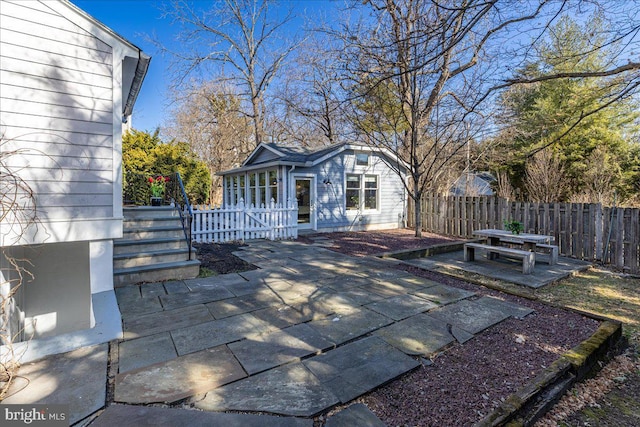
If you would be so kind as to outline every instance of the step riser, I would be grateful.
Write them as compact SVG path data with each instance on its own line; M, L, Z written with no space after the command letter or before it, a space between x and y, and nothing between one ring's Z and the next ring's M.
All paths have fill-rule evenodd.
M187 261L189 257L187 252L183 252L185 253L152 255L146 256L138 256L130 258L118 259L114 260L114 268L116 269L137 267L141 266L152 265L160 263L171 262ZM191 259L196 259L194 254Z
M177 267L167 269L136 273L118 274L114 275L114 287L120 287L141 282L154 282L170 280L179 280L193 278L199 274L199 265L194 266Z
M162 250L177 249L187 249L188 247L187 243L185 239L177 239L171 242L153 243L145 243L128 245L124 244L114 244L114 254L118 255L122 254L131 253L150 252Z
M137 207L135 208L124 208L123 211L124 217L128 219L143 219L163 217L167 217L171 216L179 218L179 214L175 208L167 207L158 208L146 207Z
M124 220L123 225L124 231L135 229L150 227L178 227L182 228L182 223L179 217L170 217L166 218L164 217L162 218L145 218L129 220L129 219Z
M171 238L184 238L184 232L182 228L178 229L168 230L144 230L128 231L124 230L123 235L124 240L141 240L148 239Z

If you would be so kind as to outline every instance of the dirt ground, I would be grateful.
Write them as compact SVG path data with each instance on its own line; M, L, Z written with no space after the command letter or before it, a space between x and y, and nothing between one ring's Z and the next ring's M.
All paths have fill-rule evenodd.
M533 308L535 312L522 320L509 319L491 328L463 345L455 344L423 361L422 367L360 398L388 426L429 426L470 425L482 419L505 399L537 375L562 354L592 334L600 323L593 319L539 302L509 295L455 278L411 267L401 267L415 274L444 284L474 291L478 296L491 295ZM412 230L395 230L383 232L335 233L328 235L307 235L298 240L309 244L319 238L331 240L330 249L350 255L361 256L405 249L413 249L453 241L449 238L425 233L421 239L414 238ZM230 254L239 249L239 244L200 245L198 257L204 268L223 273L252 267ZM544 425L594 425L587 419L582 423L579 412L552 421ZM626 392L619 386L636 387L637 383L620 383L613 387L616 394ZM631 425L628 420L619 417L607 425ZM614 403L599 399L597 404L613 407ZM606 397L615 400L615 394L611 393Z

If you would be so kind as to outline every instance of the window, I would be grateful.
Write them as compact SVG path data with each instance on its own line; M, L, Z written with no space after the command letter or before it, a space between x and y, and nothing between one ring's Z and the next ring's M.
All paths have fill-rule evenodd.
M258 175L258 199L256 205L257 206L265 205L265 207L267 203L266 196L266 172L260 172Z
M241 174L238 178L237 198L236 203L239 203L241 199L246 205L245 192L245 176Z
M257 205L256 178L257 180L256 175L255 173L250 173L249 176L249 199L248 201L249 205Z
M345 192L346 198L346 210L357 210L361 209L366 210L374 210L378 209L378 175L367 175L347 174L346 179L346 188Z
M364 180L365 184L364 195L364 209L377 209L378 183L378 177L375 175L366 175Z
M369 155L365 153L356 153L356 165L361 166L368 166L369 164Z
M346 210L358 210L360 207L360 202L361 182L360 175L347 174L346 187Z
M277 172L276 170L272 170L268 172L269 180L270 197L269 202L270 202L272 198L277 204L278 200L278 183Z

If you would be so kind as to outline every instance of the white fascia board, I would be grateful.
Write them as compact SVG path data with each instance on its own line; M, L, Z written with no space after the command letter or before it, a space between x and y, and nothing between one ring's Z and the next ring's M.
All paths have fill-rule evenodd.
M217 176L222 176L240 173L253 170L264 169L281 166L291 166L306 167L311 166L310 162L303 163L299 162L286 162L275 160L274 161L252 165L245 166L216 173Z

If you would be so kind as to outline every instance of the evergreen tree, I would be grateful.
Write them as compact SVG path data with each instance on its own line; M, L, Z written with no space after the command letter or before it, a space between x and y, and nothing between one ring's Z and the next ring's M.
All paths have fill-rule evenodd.
M621 82L618 77L597 78L568 78L545 80L529 85L515 86L502 97L503 108L508 129L501 138L509 140L504 143L510 156L506 163L515 186L527 195L528 189L523 179L526 165L535 154L550 147L559 158L569 180L570 189L566 198L584 198L588 193L602 195L628 186L625 182L625 175L631 148L631 137L637 133L638 104L632 99L624 99L611 102L613 94L619 93ZM602 34L602 21L596 18L581 26L568 17L563 17L551 30L552 37L540 49L538 61L529 63L519 72L520 76L529 79L546 75L555 75L567 72L591 72L603 70L609 65L609 55L614 55L615 46L611 45L604 56L596 47L603 45L603 40L593 34ZM591 170L599 162L600 168L610 171L611 179L603 180ZM600 184L608 187L595 189ZM582 56L579 52L590 52Z

